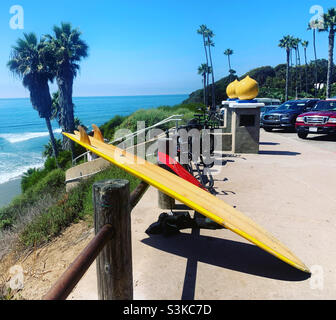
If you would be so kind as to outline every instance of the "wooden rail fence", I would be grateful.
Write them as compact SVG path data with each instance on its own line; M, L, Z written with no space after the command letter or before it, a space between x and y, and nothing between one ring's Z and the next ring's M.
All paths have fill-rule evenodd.
M45 300L65 300L69 295L95 260L96 260L97 269L98 299L103 300L133 300L132 250L131 235L131 211L135 207L149 187L147 183L141 182L135 190L130 195L129 185L129 181L125 180L106 180L93 184L93 191L95 236L88 245L64 273L50 290L43 298Z

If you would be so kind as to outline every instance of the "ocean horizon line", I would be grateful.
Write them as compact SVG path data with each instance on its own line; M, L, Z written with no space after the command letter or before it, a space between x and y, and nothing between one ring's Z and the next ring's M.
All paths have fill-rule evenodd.
M73 96L74 99L81 98L101 98L126 97L144 97L163 96L181 96L185 95L188 96L191 94L187 93L177 93L175 94L154 94L136 95L122 95L104 96L106 95L98 96ZM28 97L20 97L14 98L16 97L5 98L1 98L0 96L0 100L24 100L31 99Z

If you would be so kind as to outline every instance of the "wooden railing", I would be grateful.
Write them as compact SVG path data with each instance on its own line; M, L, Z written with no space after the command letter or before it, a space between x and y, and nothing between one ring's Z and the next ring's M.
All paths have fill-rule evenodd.
M95 260L96 260L97 269L98 299L103 300L133 300L132 250L131 235L131 211L135 207L149 187L145 182L141 182L135 190L130 195L129 186L129 181L125 180L107 180L93 184L93 190L95 237L69 267L45 296L43 300L65 300L69 295Z

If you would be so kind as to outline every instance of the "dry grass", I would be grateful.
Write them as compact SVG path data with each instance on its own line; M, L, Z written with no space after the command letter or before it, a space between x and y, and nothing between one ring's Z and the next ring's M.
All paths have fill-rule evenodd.
M49 194L41 196L41 198L33 204L25 208L25 214L19 216L13 227L7 230L0 230L0 261L7 254L14 249L17 244L20 232L21 234L26 225L30 223L37 216L43 214L46 210L48 208L56 203L56 198Z

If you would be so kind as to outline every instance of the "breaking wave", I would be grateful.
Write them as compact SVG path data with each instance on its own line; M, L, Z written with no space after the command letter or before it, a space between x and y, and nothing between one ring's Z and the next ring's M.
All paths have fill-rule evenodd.
M29 132L25 133L19 133L21 134L16 133L12 133L0 134L0 138L4 139L9 142L13 144L16 143L18 143L26 141L33 139L44 137L48 136L50 134L47 132ZM54 130L54 133L61 133L62 131L61 129L58 129Z

